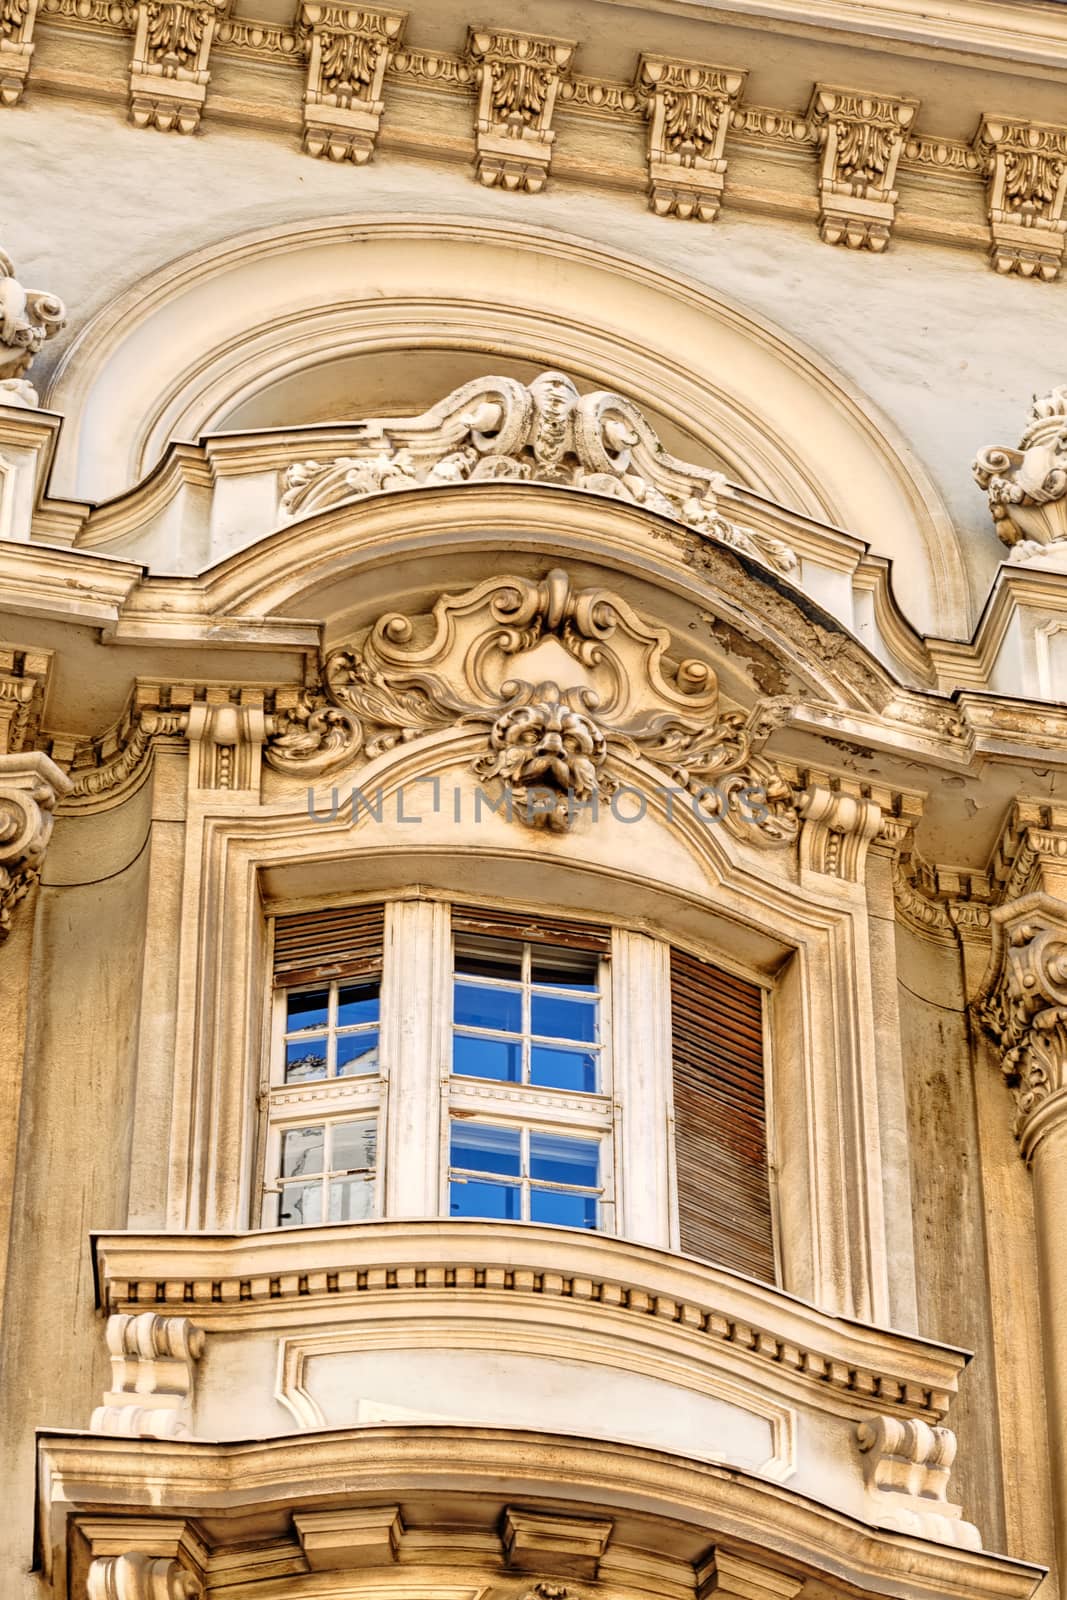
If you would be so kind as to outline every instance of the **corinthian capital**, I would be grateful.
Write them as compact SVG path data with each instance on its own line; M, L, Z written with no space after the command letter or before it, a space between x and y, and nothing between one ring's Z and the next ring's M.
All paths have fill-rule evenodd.
M0 943L9 935L14 908L37 881L53 827L55 803L72 788L70 780L48 757L38 752L0 756Z
M1067 966L1067 902L1038 891L992 912L993 942L991 961L976 1006L978 1018L1000 1051L1002 1072L1015 1091L1017 1111L1014 1128L1023 1156L1029 1161L1041 1137L1061 1114L1067 1115Z
M34 408L39 404L37 392L24 376L46 339L59 332L65 326L66 312L64 305L55 295L42 291L25 289L16 277L14 264L4 251L0 249L0 405Z

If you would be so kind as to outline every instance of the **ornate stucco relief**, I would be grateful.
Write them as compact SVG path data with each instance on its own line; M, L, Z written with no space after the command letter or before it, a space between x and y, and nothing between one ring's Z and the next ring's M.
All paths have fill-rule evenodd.
M997 272L1053 281L1058 275L1063 258L1067 221L1063 216L1067 194L1067 127L985 116L973 142L987 180L987 207L991 233L990 260Z
M134 48L129 81L129 119L137 126L189 134L198 130L209 80L208 63L214 32L219 17L228 9L229 0L139 0L136 10Z
M39 752L24 752L0 755L0 944L9 936L15 908L37 883L53 829L56 801L70 790L70 781L49 757Z
M470 29L467 52L472 77L478 92L475 126L477 179L485 186L538 193L545 187L555 138L551 123L561 80L568 70L576 47L575 43L537 35Z
M38 393L25 376L45 341L62 330L66 323L66 308L58 297L46 291L28 290L16 278L14 262L0 249L0 405L36 408L39 403Z
M577 807L612 794L619 781L608 765L609 755L642 756L666 774L674 791L691 796L704 810L758 843L791 845L800 827L792 788L756 750L774 724L720 708L717 679L709 665L694 659L671 661L669 634L640 618L624 600L602 589L578 589L564 571L555 568L540 584L509 576L491 579L460 596L442 596L426 619L384 614L363 639L326 657L320 688L298 693L287 709L276 709L264 757L277 771L310 779L362 756L365 761L430 732L456 726L484 729L485 747L472 766L483 781L503 780L517 802L519 819L557 831L570 827ZM573 660L565 683L518 677L525 658L551 639Z
M649 205L654 214L713 222L721 206L727 167L725 145L733 109L741 98L747 73L741 70L642 56L635 86L644 99L649 125L648 145Z
M403 33L407 14L304 1L300 14L308 56L308 74L304 100L304 150L311 155L363 164L372 157L384 108L383 87L386 69Z
M0 0L0 105L16 105L22 96L34 49L33 34L39 0Z
M870 94L863 91L819 84L815 87L807 119L817 129L820 151L819 186L819 229L824 242L880 252L888 245L898 199L895 185L897 168L904 148L905 137L917 113L919 101Z
M602 390L583 396L565 374L546 371L527 385L510 378L489 377L464 385L421 416L409 419L375 419L364 424L368 441L355 453L329 461L295 462L284 471L281 510L290 519L375 494L425 486L512 479L575 488L632 502L742 551L783 573L797 568L797 556L782 540L730 522L719 513L716 495L727 483L721 474L668 455L640 409L621 395Z
M999 537L1010 548L1009 560L1016 563L1052 557L1067 570L1067 385L1034 398L1018 448L991 446L980 450L972 468L977 482L986 492Z

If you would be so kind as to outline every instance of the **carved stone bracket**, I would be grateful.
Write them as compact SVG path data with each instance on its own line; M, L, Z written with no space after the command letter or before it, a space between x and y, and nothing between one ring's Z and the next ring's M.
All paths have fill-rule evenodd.
M54 824L55 802L71 788L69 779L47 756L38 752L21 752L16 754L0 755L0 944L9 936L14 909L38 881L43 861Z
M856 1439L863 1456L864 1480L871 1496L874 1519L879 1527L965 1548L981 1549L981 1537L976 1527L962 1519L961 1508L947 1500L949 1474L956 1455L956 1438L949 1429L919 1420L876 1415L857 1424Z
M116 1314L108 1318L106 1335L112 1370L112 1388L92 1414L89 1431L101 1434L170 1439L189 1438L195 1365L204 1352L205 1334L187 1318L162 1316L147 1312L138 1315Z
M86 1588L87 1600L203 1600L204 1587L197 1577L176 1560L168 1557L155 1557L141 1551L134 1551L126 1554L101 1556L93 1560L88 1569Z
M226 691L208 691L208 699L191 704L186 721L186 732L191 748L190 780L196 788L241 791L258 791L262 748L267 735L267 725L261 695L243 691L240 703L234 703Z
M408 14L305 1L301 10L301 24L306 31L309 61L304 103L303 149L312 156L365 164L373 154L384 108L383 89L386 70L401 39Z
M992 913L993 945L988 971L975 1007L976 1015L1000 1052L1002 1070L1016 1097L1015 1132L1025 1159L1029 1161L1050 1119L1067 1113L1067 901L1037 891L999 908Z
M988 180L987 204L991 235L990 259L997 272L1048 281L1057 278L1063 258L1067 220L1063 217L1067 194L1067 127L986 116L982 119L973 146Z
M598 1577L600 1561L606 1551L613 1527L613 1522L570 1517L547 1512L533 1512L509 1507L505 1509L502 1535L505 1558L509 1568L527 1572L548 1569L557 1574L593 1581ZM543 1600L556 1600L543 1592L549 1586L541 1584L534 1592Z
M1011 550L1009 561L1021 562L1067 551L1067 385L1034 398L1018 449L992 445L979 452L973 466L975 479L986 492L998 536Z
M215 28L220 17L227 11L229 0L138 0L134 44L129 84L129 119L137 126L189 134L198 130L209 80L208 62Z
M800 837L800 863L803 868L843 880L862 883L868 847L879 832L882 821L881 807L875 800L836 789L821 783L811 783L801 797L798 809L803 820Z
M997 899L1005 904L1039 890L1067 900L1067 805L1021 797L1011 807L995 851L992 870Z
M308 515L370 495L491 480L520 480L573 488L633 503L677 522L707 538L730 546L783 573L792 572L798 565L796 554L782 541L728 521L719 511L717 494L726 488L726 479L710 469L683 462L668 454L639 408L621 395L602 390L583 396L563 373L545 372L527 386L511 378L489 377L466 384L419 417L370 419L362 425L367 439L353 454L330 461L295 462L284 473L280 512L289 518Z
M0 105L16 105L22 97L34 50L33 35L39 0L0 0Z
M306 780L438 730L459 726L484 730L485 748L473 761L473 772L485 781L500 780L519 804L519 820L559 830L570 827L578 812L615 793L619 779L607 767L609 757L642 757L669 778L663 791L686 796L703 817L713 817L750 842L784 846L796 840L799 824L793 788L755 748L770 732L771 722L720 709L716 676L706 662L670 658L670 634L641 618L624 600L602 589L576 589L565 572L555 568L539 583L512 576L491 579L462 595L441 597L428 618L386 614L361 639L327 657L319 690L297 692L289 709L276 699L265 758L274 769ZM525 660L552 639L573 662L571 683L522 678Z
M466 51L478 92L475 128L477 179L485 186L538 193L546 184L555 136L550 126L561 81L569 69L576 44L539 35L492 32L471 28Z
M649 124L648 151L649 205L654 214L713 222L721 206L727 167L725 143L733 108L739 103L748 73L743 70L642 56L638 63L636 91L644 97Z
M42 291L25 289L15 276L15 267L10 257L0 249L0 405L36 408L40 402L37 392L24 376L45 341L62 330L66 322L66 307L55 295ZM0 0L0 10L9 1Z
M895 186L897 168L907 134L918 111L919 101L884 96L853 89L816 84L806 116L817 131L819 143L819 231L824 242L880 252L887 248L899 198Z
M14 754L32 747L37 732L52 656L50 651L21 650L0 643L0 755Z

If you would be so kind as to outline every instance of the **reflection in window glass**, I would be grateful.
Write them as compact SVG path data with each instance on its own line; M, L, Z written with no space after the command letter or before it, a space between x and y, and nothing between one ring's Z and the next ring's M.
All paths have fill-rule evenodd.
M362 983L333 984L323 989L290 991L286 997L285 1080L287 1084L319 1079L379 1072L379 1056L380 984L377 979Z
M530 1220L560 1226L594 1229L598 1226L598 1199L600 1191L599 1140L565 1134L496 1126L465 1120L451 1123L450 1215L501 1220Z
M278 1225L282 1227L306 1226L326 1222L360 1221L374 1214L377 1146L377 1121L371 1116L356 1119L328 1120L317 1124L282 1130L281 1143Z
M595 1094L599 1087L600 1030L599 961L590 952L485 938L456 939L453 1011L453 1072L459 1076L484 1078ZM587 1046L569 1054L562 1045Z

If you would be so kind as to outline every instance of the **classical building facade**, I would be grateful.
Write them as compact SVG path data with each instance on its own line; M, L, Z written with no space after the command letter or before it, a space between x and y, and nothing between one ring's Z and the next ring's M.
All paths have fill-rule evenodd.
M292 0L0 0L0 1269L4 1600L1032 1600L1056 1600L1067 1532L1067 9L1049 0L596 0L481 9L430 0L407 12Z

